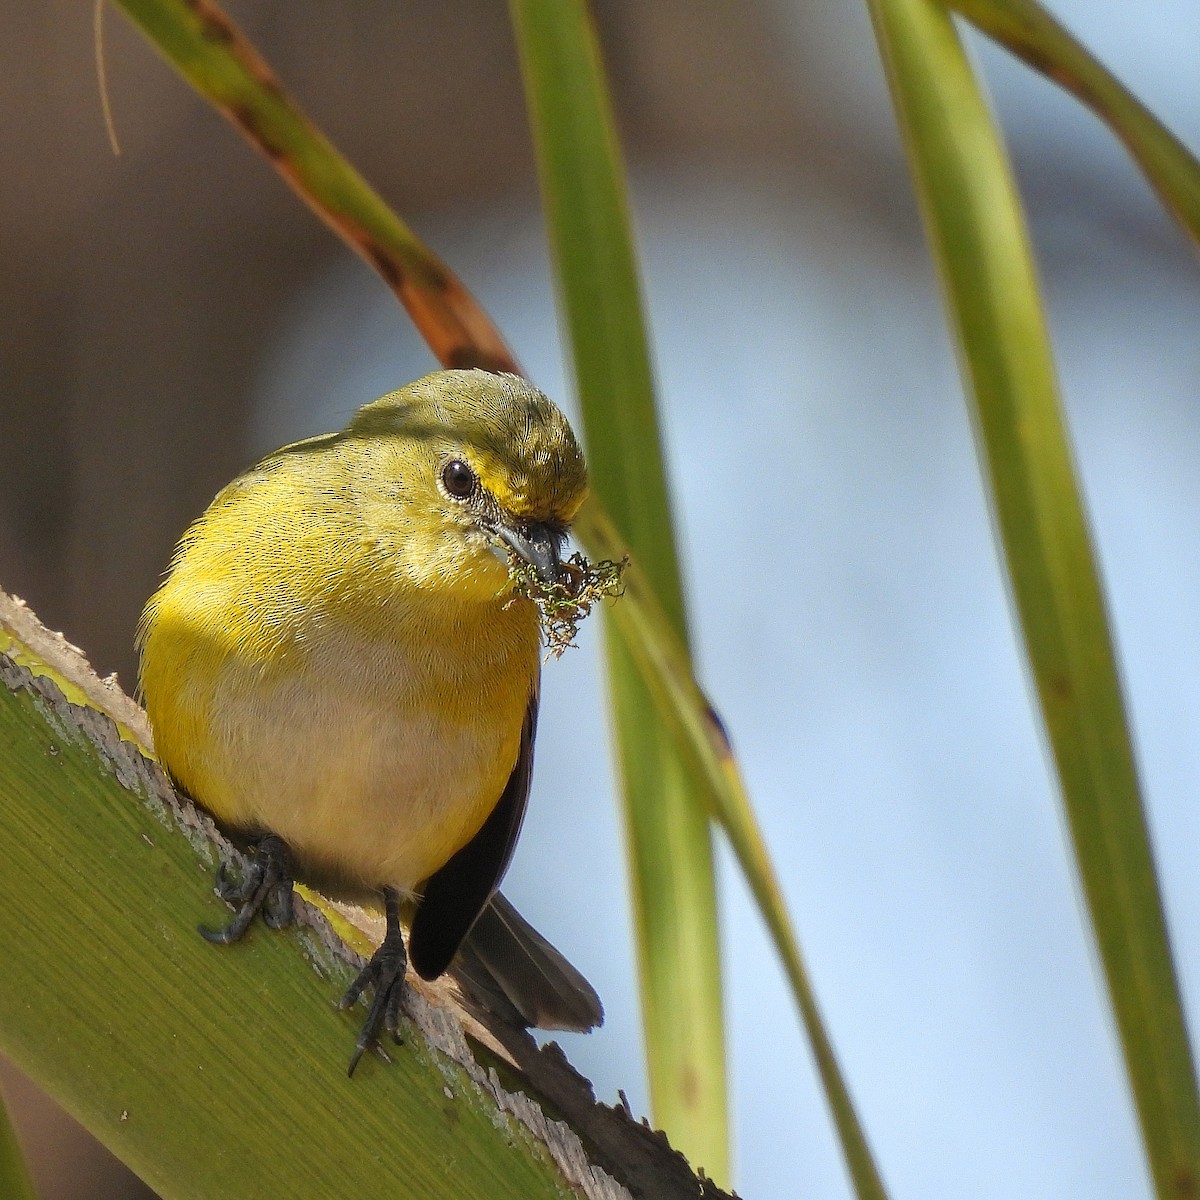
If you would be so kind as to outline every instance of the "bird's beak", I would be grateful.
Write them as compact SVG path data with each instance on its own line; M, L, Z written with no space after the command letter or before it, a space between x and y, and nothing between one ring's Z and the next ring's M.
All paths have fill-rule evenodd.
M530 523L519 527L498 523L495 528L495 534L516 554L533 568L541 582L552 585L559 582L563 576L560 554L562 535L558 530L545 523Z

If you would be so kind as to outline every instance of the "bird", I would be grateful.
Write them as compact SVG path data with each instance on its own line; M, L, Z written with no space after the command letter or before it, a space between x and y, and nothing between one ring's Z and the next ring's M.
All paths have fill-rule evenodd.
M498 988L525 1025L585 1031L603 1022L603 1007L589 983L497 890L513 854L530 792L542 662L539 608L513 585L514 560L549 587L564 578L564 542L589 486L583 454L566 417L547 397L518 376L473 369L437 371L358 409L343 430L297 442L268 455L225 487L181 538L164 581L145 606L138 628L139 684L160 762L173 781L252 854L241 880L220 869L216 889L237 911L226 927L199 931L220 945L239 941L258 916L272 929L291 923L296 879L335 899L384 907L384 940L342 998L344 1009L374 989L349 1065L350 1074L386 1029L397 1040L406 962L424 979L438 978L455 962Z

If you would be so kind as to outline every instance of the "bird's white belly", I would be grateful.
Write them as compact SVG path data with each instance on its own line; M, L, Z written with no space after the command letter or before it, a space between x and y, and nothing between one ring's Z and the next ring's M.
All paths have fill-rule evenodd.
M393 655L386 661L360 654L327 656L311 670L268 682L229 664L213 708L211 772L220 776L225 796L219 808L236 825L273 831L290 843L301 876L323 888L349 893L389 885L408 892L434 872L476 832L500 796L516 758L525 701L495 705L496 696L480 694L478 708L443 715L425 677L418 700L409 672ZM371 672L348 669L346 663L371 662Z

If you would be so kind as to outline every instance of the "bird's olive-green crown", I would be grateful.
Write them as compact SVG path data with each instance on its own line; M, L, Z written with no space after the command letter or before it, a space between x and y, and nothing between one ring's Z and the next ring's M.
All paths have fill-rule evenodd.
M569 525L588 491L584 459L571 427L562 412L542 393L517 376L473 369L435 372L358 410L345 432L349 436L398 435L426 440L446 454L460 454L503 510L519 518Z

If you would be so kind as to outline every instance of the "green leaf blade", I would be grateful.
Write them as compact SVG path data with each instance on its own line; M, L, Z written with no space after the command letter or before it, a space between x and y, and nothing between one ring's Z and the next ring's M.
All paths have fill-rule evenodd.
M1101 584L1067 438L1031 254L1007 160L950 18L935 0L871 0L871 8L930 241L957 339L998 533L1065 805L1080 878L1099 949L1155 1187L1162 1200L1193 1196L1200 1185L1200 1100L1155 872Z
M860 1122L823 1019L777 877L723 724L695 679L686 648L674 632L636 562L631 562L625 574L626 593L612 611L612 622L620 628L664 722L674 736L680 753L707 782L714 816L725 831L783 965L807 1034L854 1190L859 1200L886 1200L886 1190ZM588 504L578 518L577 532L595 553L613 558L622 554L622 543L598 506Z
M950 5L979 29L1035 69L1072 94L1104 121L1122 142L1168 210L1195 242L1200 246L1200 163L1184 144L1135 97L1062 25L1035 0L951 0Z
M190 837L173 814L166 783L98 713L78 718L49 681L31 683L0 653L0 816L5 904L19 919L0 921L0 1049L167 1200L257 1200L266 1194L323 1200L334 1195L565 1197L571 1193L548 1157L457 1064L439 1055L414 1027L403 1047L389 1047L391 1066L365 1060L353 1081L344 1072L359 1017L333 1008L353 972L309 927L279 934L260 928L235 948L214 948L196 933L197 923L218 924L228 911L212 894L212 864L202 864L192 839L213 851L193 827Z
M596 41L584 4L541 0L513 0L512 11L524 76L561 299L571 343L594 490L649 577L679 637L686 641L686 621L655 407L654 389L621 164ZM713 855L702 781L675 749L619 631L606 624L606 645L622 779L652 1103L656 1120L690 1159L719 1181L729 1177L727 1090Z

